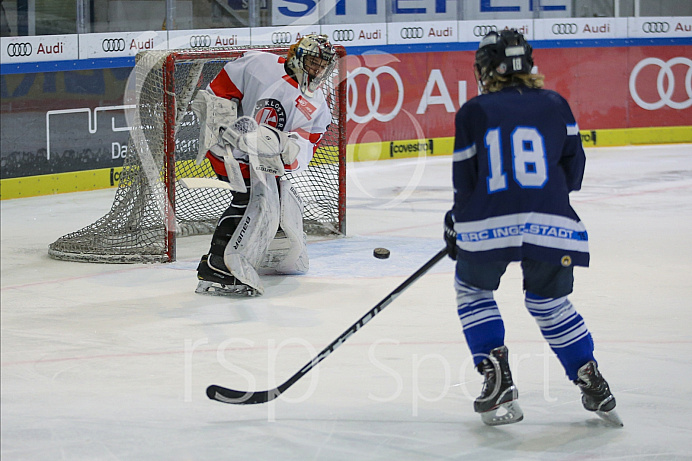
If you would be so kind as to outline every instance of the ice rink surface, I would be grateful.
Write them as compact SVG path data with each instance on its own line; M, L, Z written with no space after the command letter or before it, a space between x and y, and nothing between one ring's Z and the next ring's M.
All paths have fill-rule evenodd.
M442 261L310 373L271 404L236 407L208 400L204 389L211 383L242 389L267 389L283 382L443 247L441 218L452 203L451 157L348 164L347 238L310 242L311 268L307 276L265 277L266 295L248 300L195 295L197 261L209 246L209 235L180 239L177 263L153 265L107 265L54 261L47 256L47 246L57 238L93 222L109 210L115 190L97 191L1 201L1 377L1 460L654 460L692 460L692 145L588 149L584 186L571 200L589 230L592 266L575 270L576 286L571 299L593 333L599 365L614 391L625 427L614 430L581 408L579 389L568 381L523 304L519 266L511 265L496 296L507 327L506 341L525 419L516 425L485 427L471 407L483 381L472 367L456 312L452 261ZM388 247L393 255L387 261L372 258L373 247Z

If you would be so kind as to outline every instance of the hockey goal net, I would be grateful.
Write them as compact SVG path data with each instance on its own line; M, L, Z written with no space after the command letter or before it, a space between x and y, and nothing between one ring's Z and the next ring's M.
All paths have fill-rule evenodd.
M62 260L115 263L170 262L176 259L176 242L178 237L213 233L217 221L232 199L232 193L216 177L207 159L200 166L195 163L198 148L199 130L198 120L188 108L195 91L205 87L228 62L238 58L250 48L286 56L289 47L245 47L233 49L203 51L187 50L142 52L137 57L134 72L134 91L126 91L136 98L128 115L131 130L127 153L111 210L94 223L60 238L49 246L49 256ZM344 60L340 59L330 79L322 88L331 109L332 121L306 171L295 175L286 174L304 201L304 228L307 234L345 234L346 85ZM346 54L343 47L336 46L340 58Z

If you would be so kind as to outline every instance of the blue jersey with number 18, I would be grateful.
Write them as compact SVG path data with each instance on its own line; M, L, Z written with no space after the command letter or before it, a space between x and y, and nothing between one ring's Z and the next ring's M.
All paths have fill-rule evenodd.
M569 192L580 190L585 166L585 156L577 124L567 101L555 91L520 86L478 96L463 105L456 115L455 141L453 158L454 212L459 258L475 262L518 261L527 258L567 266L574 265L589 266L588 238L586 229L569 202Z

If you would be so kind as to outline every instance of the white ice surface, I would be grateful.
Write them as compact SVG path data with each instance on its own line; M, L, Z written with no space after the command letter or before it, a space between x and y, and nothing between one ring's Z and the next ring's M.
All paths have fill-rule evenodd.
M110 208L114 190L1 201L1 240L1 456L3 460L588 460L692 460L692 145L590 149L583 191L573 194L572 203L589 230L593 266L576 269L575 293L570 297L592 332L601 369L614 390L625 428L608 428L580 406L578 389L568 381L523 305L519 267L512 264L496 296L506 324L506 340L526 420L510 426L487 428L472 410L472 399L480 390L481 378L472 368L456 313L452 261L445 259L275 402L254 406L234 406L207 400L204 388L213 383L241 389L265 389L279 385L443 247L441 219L451 204L451 157L348 164L347 238L310 243L311 269L305 277L265 277L266 295L255 299L228 299L194 294L196 261L208 248L209 236L181 239L176 263L156 265L106 265L52 261L46 247L55 239L94 221ZM372 258L373 247L390 248L389 260Z

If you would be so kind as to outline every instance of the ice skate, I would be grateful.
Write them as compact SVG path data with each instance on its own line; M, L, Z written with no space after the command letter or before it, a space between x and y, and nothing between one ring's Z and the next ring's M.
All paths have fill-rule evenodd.
M590 361L578 370L578 379L573 382L579 387L582 392L582 404L586 410L594 412L605 421L613 426L622 427L623 423L615 411L616 401L609 388L608 384L599 371L595 361Z
M481 394L474 402L474 411L480 414L483 422L488 425L493 426L515 423L523 420L523 413L517 401L518 397L518 391L512 380L508 359L508 351L505 345L492 350L487 358L478 365L478 370L484 375L485 379Z
M257 290L240 282L231 274L215 269L214 266L208 263L209 255L203 255L197 269L199 281L195 293L218 296L244 296L251 297L257 295ZM222 262L222 258L211 255L212 260L219 258Z

